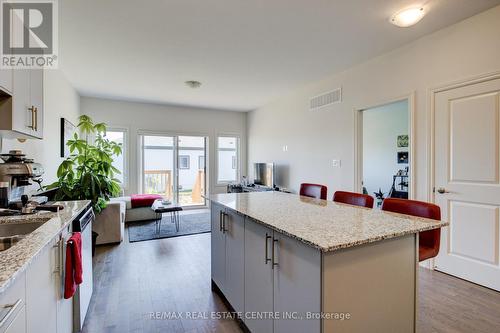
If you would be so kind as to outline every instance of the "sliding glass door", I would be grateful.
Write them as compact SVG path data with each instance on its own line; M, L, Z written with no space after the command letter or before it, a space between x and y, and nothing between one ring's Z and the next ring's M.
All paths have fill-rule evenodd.
M160 194L166 199L180 204L183 206L204 206L206 203L204 198L206 187L206 181L205 177L206 169L206 138L202 136L176 136L142 135L141 138L142 160L142 189L144 193Z

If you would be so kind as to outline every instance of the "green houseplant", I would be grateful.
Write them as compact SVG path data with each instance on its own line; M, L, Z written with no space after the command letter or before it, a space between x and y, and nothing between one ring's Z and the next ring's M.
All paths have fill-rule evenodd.
M112 165L113 157L122 154L122 149L121 144L108 140L105 136L107 126L103 123L94 123L90 116L82 115L79 119L78 127L80 134L75 133L73 139L67 141L67 145L71 154L62 162L57 171L58 180L52 184L49 185L45 188L50 189L58 188L54 199L59 200L91 200L95 212L99 213L105 208L110 197L117 196L120 192L120 181L114 177L121 172Z

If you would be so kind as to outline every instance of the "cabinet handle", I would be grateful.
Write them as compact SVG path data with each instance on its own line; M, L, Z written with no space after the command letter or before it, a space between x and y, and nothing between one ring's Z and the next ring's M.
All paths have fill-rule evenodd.
M226 218L227 214L223 212L222 215L222 229L223 233L227 232L226 225Z
M36 107L34 107L34 130L37 131L38 131L38 118L37 114L38 112L38 108Z
M273 237L272 250L272 268L273 270L275 266L278 266L278 262L276 261L275 254L275 248L276 244L279 244L279 240L274 238Z
M265 264L267 265L271 260L272 259L268 258L269 253L268 244L269 244L268 240L272 238L268 233L266 233L265 242Z
M4 327L4 326L8 321L9 319L21 305L22 303L22 299L19 299L13 304L6 305L1 307L5 309L7 308L11 308L10 309L0 321L0 328Z
M29 108L28 109L31 113L31 125L29 125L26 127L33 129L35 129L35 125L34 108L35 110L34 106L32 106Z
M221 211L223 210L219 211L219 226L220 232L223 232L222 219L223 211Z

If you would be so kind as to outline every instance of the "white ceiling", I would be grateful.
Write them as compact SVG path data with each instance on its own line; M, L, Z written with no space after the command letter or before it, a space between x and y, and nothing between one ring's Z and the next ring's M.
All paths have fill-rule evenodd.
M174 104L243 111L254 109L291 90L379 55L418 38L499 4L499 0L272 0L73 0L60 0L60 66L70 81L82 95L167 104ZM410 28L398 28L388 23L388 18L398 9L428 1L429 12L419 24ZM190 89L183 84L187 80L199 80L204 84L198 89Z

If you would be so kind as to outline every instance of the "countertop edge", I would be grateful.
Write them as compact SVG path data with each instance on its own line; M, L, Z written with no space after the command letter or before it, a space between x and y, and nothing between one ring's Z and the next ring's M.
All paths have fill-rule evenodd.
M377 237L373 237L349 243L336 245L329 247L323 247L299 236L292 234L273 225L235 209L222 202L210 198L209 201L221 205L230 210L236 213L247 217L258 223L282 234L297 240L326 254L332 252L339 250L353 247L377 242L389 239L406 236L406 235L415 234L444 227L449 225L449 222L442 221L438 224L434 224L421 228L417 231L404 231ZM403 214L391 213L397 215L401 215Z

